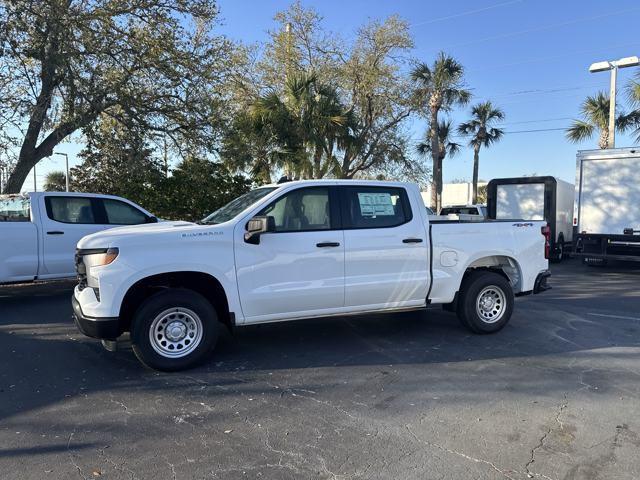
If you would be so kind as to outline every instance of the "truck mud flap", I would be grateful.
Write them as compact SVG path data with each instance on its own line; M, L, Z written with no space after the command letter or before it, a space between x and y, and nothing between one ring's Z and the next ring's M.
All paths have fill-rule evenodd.
M539 274L536 278L534 285L533 293L536 294L543 292L552 288L547 282L548 278L552 275L549 271L544 271Z

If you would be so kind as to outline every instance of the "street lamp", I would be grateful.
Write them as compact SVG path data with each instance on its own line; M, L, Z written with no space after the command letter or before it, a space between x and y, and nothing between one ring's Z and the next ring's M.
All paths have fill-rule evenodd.
M65 184L66 188L66 192L69 192L69 171L68 156L66 153L54 152L55 155L65 156L66 167Z
M615 122L616 100L616 94L617 72L618 69L640 65L640 59L636 56L632 56L613 61L603 61L594 63L589 67L589 71L592 73L600 72L609 70L611 72L610 79L610 98L609 121L609 144L610 148L615 148Z

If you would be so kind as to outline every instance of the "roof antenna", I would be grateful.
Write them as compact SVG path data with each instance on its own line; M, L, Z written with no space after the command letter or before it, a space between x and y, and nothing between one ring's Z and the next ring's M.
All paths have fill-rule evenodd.
M287 175L283 175L277 182L277 184L281 184L283 183L290 182L291 181Z

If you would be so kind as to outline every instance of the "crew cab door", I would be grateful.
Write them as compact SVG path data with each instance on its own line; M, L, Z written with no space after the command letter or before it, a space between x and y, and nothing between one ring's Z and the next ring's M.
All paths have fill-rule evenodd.
M35 224L31 221L30 198L26 196L13 195L0 196L0 283L32 280L36 277L38 269L38 230Z
M119 226L142 224L147 223L150 218L147 214L129 203L114 198L54 195L44 197L41 211L43 236L43 263L47 272L41 278L71 276L75 275L74 255L77 243L84 236L103 230Z
M407 191L404 187L357 185L340 187L345 248L345 306L359 308L363 310L425 305L429 281L429 249L426 227L420 212L413 212Z
M338 211L337 192L333 186L312 186L286 191L256 215L273 217L276 231L262 234L258 245L244 242L245 223L237 224L234 236L237 280L241 304L246 323L328 314L344 307L344 237L337 220Z
M74 256L77 242L84 236L97 232L107 227L99 221L99 206L96 198L77 196L63 196L54 195L41 197L41 219L43 243L41 262L45 270L40 272L39 278L75 276Z

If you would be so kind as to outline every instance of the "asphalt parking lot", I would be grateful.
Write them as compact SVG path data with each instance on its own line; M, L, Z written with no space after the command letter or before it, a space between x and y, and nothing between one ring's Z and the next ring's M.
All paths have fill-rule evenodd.
M70 320L70 283L0 288L0 479L96 479L293 478L468 479L640 479L640 270L621 267L589 268L572 261L553 267L552 290L541 295L519 298L510 326L494 336L474 336L461 327L453 315L437 309L421 312L247 327L225 336L207 364L185 373L165 374L143 369L125 342L115 354L105 351L98 342L79 335Z

